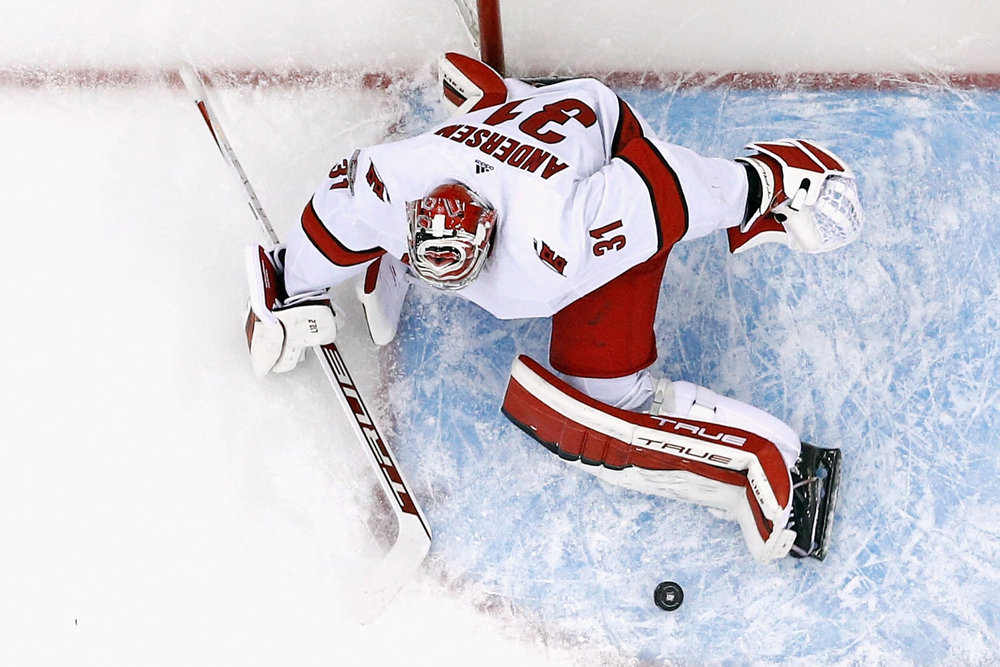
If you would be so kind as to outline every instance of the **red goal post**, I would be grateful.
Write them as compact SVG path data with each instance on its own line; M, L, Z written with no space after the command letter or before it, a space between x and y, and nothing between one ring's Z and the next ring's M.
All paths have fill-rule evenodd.
M505 76L504 52L499 0L454 0L461 15L474 45L479 51L480 59L501 74Z

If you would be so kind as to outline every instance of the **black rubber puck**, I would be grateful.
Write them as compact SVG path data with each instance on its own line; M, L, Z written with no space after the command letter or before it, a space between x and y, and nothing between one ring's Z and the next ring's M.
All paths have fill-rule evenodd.
M680 607L683 601L683 590L677 583L670 581L664 581L657 585L654 591L653 598L657 607L667 611L673 611Z

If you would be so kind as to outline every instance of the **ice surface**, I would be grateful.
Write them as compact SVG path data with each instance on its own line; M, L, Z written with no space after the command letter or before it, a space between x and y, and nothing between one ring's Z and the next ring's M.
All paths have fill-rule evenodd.
M349 615L349 598L380 552L380 522L365 454L348 437L320 368L308 364L293 376L254 380L247 367L240 323L244 289L239 248L258 239L251 216L187 95L176 89L6 89L0 99L0 179L8 231L0 347L5 353L0 473L0 665L278 665L379 664L419 657L454 665L474 645L488 653L486 664L505 665L511 655L537 661L547 650L503 629L488 615L474 614L433 577L418 578L376 625L360 629ZM295 219L333 153L378 139L400 114L400 97L392 92L272 90L220 91L218 98L236 149L281 232ZM364 391L376 396L378 359L356 328L342 341ZM342 298L348 317L358 318L357 304Z
M542 322L497 323L473 306L425 294L410 305L393 390L424 410L408 411L400 430L420 445L402 454L406 464L435 472L428 481L429 519L439 527L434 561L447 576L475 580L499 609L516 609L564 640L612 648L625 660L690 663L748 659L864 663L920 662L978 664L998 659L998 607L1000 540L1000 495L994 487L1000 457L990 444L997 415L998 246L992 223L1000 204L996 189L1000 95L984 92L943 90L884 93L742 93L703 90L674 93L624 92L664 136L707 154L729 155L751 139L808 136L832 148L856 168L870 223L861 242L829 255L803 256L773 246L729 257L723 235L677 246L668 265L657 323L661 348L656 370L669 377L690 380L765 408L791 423L807 441L844 449L844 481L829 559L762 566L749 559L736 529L699 509L628 493L575 473L495 413L515 353L545 358L547 330ZM683 609L670 616L652 606L651 590L663 578L680 582L687 592Z
M1 201L7 227L0 347L5 353L0 421L0 665L152 665L573 664L614 665L743 662L988 664L1000 660L1000 489L1000 454L991 441L998 420L1000 281L997 218L1000 211L1000 94L929 86L889 92L752 92L723 89L621 90L667 138L710 155L729 156L750 140L802 135L827 143L856 168L870 223L861 241L835 254L813 257L766 247L732 258L721 235L677 247L669 263L657 325L661 348L656 370L767 407L817 444L843 447L846 471L829 559L761 566L750 560L735 527L698 508L623 491L575 472L507 423L497 409L515 353L545 358L547 321L496 322L472 305L421 290L412 293L397 343L376 352L355 320L341 342L435 528L435 546L419 576L375 625L359 629L348 616L350 592L378 556L388 532L363 453L351 444L320 370L310 363L290 376L254 380L243 352L241 245L257 239L249 211L187 97L176 88L151 85L129 88L3 88L0 95ZM385 31L334 34L327 44L260 5L211 22L192 5L141 24L129 15L109 23L113 2L88 12L48 3L4 7L2 65L158 66L174 55L194 55L214 64L330 62L422 63L463 34L391 2L371 4ZM417 129L435 114L424 73L409 87L372 90L275 86L216 91L230 138L279 232L293 224L315 184L347 149L377 140L405 114ZM996 13L982 9L981 26L910 61L971 62ZM568 63L579 46L544 47L509 40L514 66L540 47L553 66ZM653 607L652 590L664 578L680 582L685 605L670 615ZM385 50L386 33L401 28L416 38ZM360 313L346 288L337 295L350 320ZM614 54L619 35L586 55ZM580 20L576 37L586 42L590 28Z

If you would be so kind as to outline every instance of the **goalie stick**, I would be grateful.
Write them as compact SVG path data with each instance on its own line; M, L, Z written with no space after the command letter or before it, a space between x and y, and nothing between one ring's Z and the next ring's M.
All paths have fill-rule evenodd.
M379 431L352 378L342 355L334 343L312 348L334 390L338 401L348 415L348 421L357 440L370 454L369 460L397 519L398 531L396 540L387 554L362 585L354 602L354 615L360 623L370 623L382 612L402 586L406 584L429 552L431 541L430 527L399 467L394 454ZM272 245L278 243L278 238L213 110L199 75L189 63L180 63L179 75L197 107L223 157L242 184L249 205L264 234Z

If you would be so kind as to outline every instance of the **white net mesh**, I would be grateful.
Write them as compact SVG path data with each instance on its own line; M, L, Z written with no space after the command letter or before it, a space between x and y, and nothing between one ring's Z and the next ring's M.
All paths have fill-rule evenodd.
M478 50L480 48L481 40L479 25L477 4L476 0L454 0L456 8L461 16L474 48Z
M853 178L834 176L825 181L814 209L815 221L822 244L813 252L822 252L835 249L848 244L857 239L864 223L864 215L861 207L856 183Z

